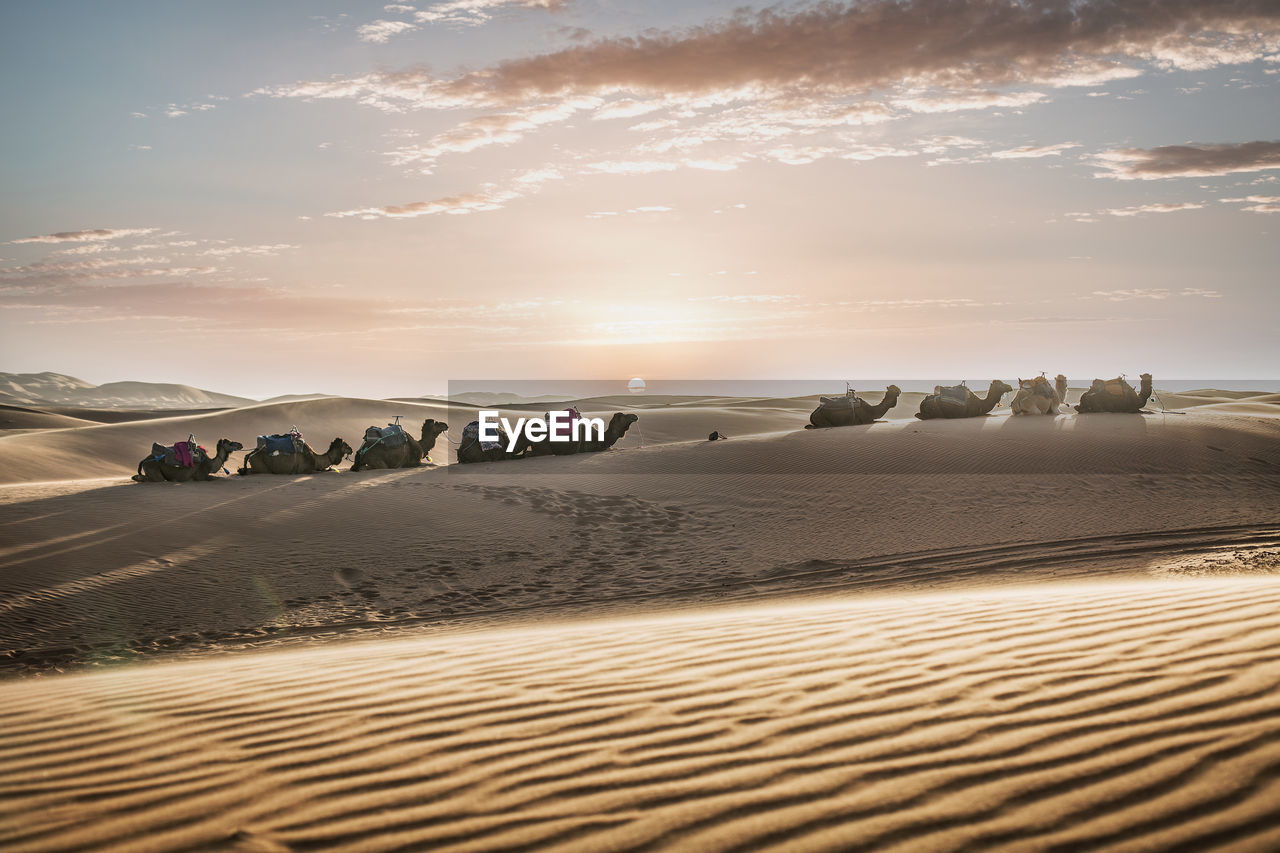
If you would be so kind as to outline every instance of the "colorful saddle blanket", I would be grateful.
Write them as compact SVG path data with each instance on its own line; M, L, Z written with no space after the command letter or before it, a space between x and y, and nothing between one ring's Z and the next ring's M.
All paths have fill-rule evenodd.
M153 442L152 457L162 463L173 467L188 468L193 467L209 458L206 450L193 442L181 441L172 446L164 446Z
M465 426L462 433L462 446L465 447L474 442L478 442L482 450L487 451L502 448L502 441L480 441L479 421L472 421Z

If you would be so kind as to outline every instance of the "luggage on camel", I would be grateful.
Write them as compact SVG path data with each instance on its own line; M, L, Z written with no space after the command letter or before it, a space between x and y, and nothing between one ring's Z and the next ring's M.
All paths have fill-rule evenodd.
M964 384L956 386L935 386L934 392L939 406L944 409L966 409L971 392Z
M164 446L153 442L151 457L162 463L173 467L190 468L209 458L204 448L196 444L193 435L189 435L188 440L175 442L172 446Z
M408 443L409 437L400 424L394 423L380 428L373 425L366 429L362 445L356 452L358 456L366 453L373 447L380 444L385 447L390 448L400 447Z
M859 403L866 403L858 397L853 389L848 389L844 395L837 397L828 397L824 396L820 397L820 406L823 408L835 409L850 408Z
M284 434L261 435L257 436L257 450L269 455L293 455L303 452L305 442L299 430L294 425L288 433Z
M501 448L503 444L499 441L479 441L479 421L472 421L465 426L462 433L462 445L459 454L473 443L478 441L482 450L486 451Z

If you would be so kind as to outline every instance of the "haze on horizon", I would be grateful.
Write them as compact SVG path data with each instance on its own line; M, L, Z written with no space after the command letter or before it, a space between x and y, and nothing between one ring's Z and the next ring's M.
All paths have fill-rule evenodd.
M254 398L308 390L376 397L422 393L464 378L1008 376L1045 369L1078 377L1147 371L1175 377L1272 377L1280 360L1276 271L1280 262L1280 6L1266 0L960 4L941 0L765 5L652 3L641 9L587 0L450 0L434 3L8 3L0 11L0 62L7 133L0 135L0 370L57 371L98 383L124 379L184 383Z

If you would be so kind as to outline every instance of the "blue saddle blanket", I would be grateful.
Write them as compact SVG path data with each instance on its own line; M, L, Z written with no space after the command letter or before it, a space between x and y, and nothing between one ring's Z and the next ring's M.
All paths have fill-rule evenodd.
M292 455L301 451L301 442L296 436L276 434L274 435L261 435L257 437L257 446L259 450L268 455Z

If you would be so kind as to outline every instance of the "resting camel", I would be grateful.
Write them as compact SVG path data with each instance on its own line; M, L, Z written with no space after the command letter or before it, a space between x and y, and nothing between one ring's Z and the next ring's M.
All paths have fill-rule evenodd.
M1137 413L1146 405L1152 394L1152 375L1144 372L1140 378L1140 388L1137 393L1122 377L1107 381L1095 379L1090 389L1082 394L1080 402L1075 408L1077 412L1084 413L1108 412L1113 413Z
M300 453L272 455L260 449L255 449L246 454L244 466L238 469L239 475L260 474L309 474L330 469L347 457L352 456L352 449L342 438L334 438L326 452L318 453L305 442Z
M418 467L434 446L439 435L448 429L447 423L428 418L423 422L420 441L405 432L406 443L390 448L380 441L366 441L355 455L351 471L358 471L368 469L385 469Z
M212 475L224 466L231 453L243 449L243 444L224 438L217 442L215 456L205 458L189 468L170 465L152 456L142 459L138 465L137 474L131 478L137 482L176 482L207 481L212 479Z
M1060 406L1065 402L1067 390L1067 381L1065 375L1059 374L1052 385L1043 374L1031 380L1018 380L1019 388L1010 406L1013 415L1032 415L1037 414L1058 415Z
M806 424L806 429L869 424L881 417L896 405L901 392L897 385L889 385L881 402L874 406L862 399L851 394L840 397L821 397L819 406L810 414L810 424Z
M638 420L638 416L634 414L618 412L613 414L605 428L603 438L592 437L573 442L553 442L547 439L531 442L523 430L518 438L512 455L530 455L534 456L553 455L565 455L608 450L625 435L631 425ZM596 436L593 430L589 435Z
M950 389L936 389L934 394L925 397L921 400L916 419L952 418L967 418L985 415L995 408L1004 394L1013 390L1011 386L1001 380L993 380L985 398L980 398L964 386L956 386ZM964 399L956 402L954 397L948 399L947 391L955 391L962 388Z

